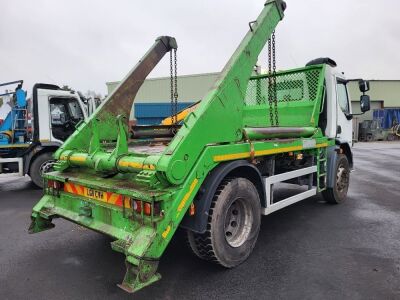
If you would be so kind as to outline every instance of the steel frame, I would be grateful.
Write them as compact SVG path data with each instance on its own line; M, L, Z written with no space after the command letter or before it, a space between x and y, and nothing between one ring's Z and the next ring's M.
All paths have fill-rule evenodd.
M318 172L317 166L312 166L305 168L301 169L276 175L264 178L265 187L266 193L266 206L261 213L264 215L268 215L276 211L310 197L317 194L317 188L313 186L313 174ZM308 190L280 201L274 204L273 189L274 184L282 182L305 175L309 175Z

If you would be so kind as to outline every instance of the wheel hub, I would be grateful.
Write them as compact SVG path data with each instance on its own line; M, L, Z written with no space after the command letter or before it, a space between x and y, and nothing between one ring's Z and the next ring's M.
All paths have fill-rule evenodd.
M225 219L225 224L224 228L226 240L230 246L236 248L241 246L247 240L250 233L253 221L253 217L251 209L244 199L238 198L231 205L226 214Z
M337 173L337 180L336 182L337 186L337 190L340 192L342 192L346 190L348 186L349 182L349 174L346 168L341 165L342 166L339 166Z

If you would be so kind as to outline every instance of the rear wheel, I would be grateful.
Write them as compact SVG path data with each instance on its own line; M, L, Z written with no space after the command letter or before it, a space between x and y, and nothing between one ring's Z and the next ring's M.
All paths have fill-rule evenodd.
M323 198L329 203L338 204L343 202L346 200L350 181L350 168L348 160L346 156L341 153L338 157L336 165L336 169L333 188L329 188L322 192Z
M236 178L223 181L217 190L212 201L208 219L207 230L203 235L188 231L188 237L189 243L194 253L200 258L217 263L227 268L231 268L237 266L247 259L254 247L259 233L261 220L260 201L259 195L255 186L248 180L244 178Z
M51 171L52 168L55 161L53 158L53 153L51 152L47 152L42 154L41 154L37 157L35 159L31 165L29 174L33 182L37 187L42 188L43 188L43 180L42 175L47 172Z

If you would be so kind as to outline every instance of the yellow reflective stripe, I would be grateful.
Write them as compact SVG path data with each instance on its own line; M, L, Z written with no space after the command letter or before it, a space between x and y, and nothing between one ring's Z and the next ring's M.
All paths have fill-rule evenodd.
M70 159L70 161L80 162L84 162L86 161L86 157L82 156L71 156Z
M288 152L304 150L302 146L291 146L293 147L289 147L274 149L263 150L255 151L255 156L262 156L275 154ZM213 157L214 162L219 162L233 160L237 159L250 158L250 153L248 152L242 152L244 153L240 153L221 155L217 155ZM322 143L316 145L315 148L320 148L327 147L329 143Z
M304 148L301 146L294 146L292 147L288 147L276 149L263 150L259 151L255 151L255 155L257 156L261 156L274 154L287 152L298 151L302 150Z
M72 184L66 183L65 182L64 186L67 192L72 193L73 193L73 191L71 185Z
M214 156L213 160L216 162L224 161L229 160L234 160L238 159L249 158L250 157L250 153L246 153L248 152L244 153L230 154L223 155L220 155Z
M168 235L171 229L171 227L169 224L166 229L162 234L162 237L165 239Z
M115 204L119 197L119 196L118 194L114 194L114 192L108 200L109 203L114 204Z
M317 143L316 148L321 148L328 147L328 143L323 143L322 144L318 144Z
M177 209L178 214L179 216L179 214L185 206L188 200L193 192L195 188L198 183L198 179L196 177L191 184L189 188L189 190L184 196L179 205Z
M118 165L121 167L128 167L136 169L153 170L155 170L155 166L150 164L144 164L136 162L132 162L120 161Z

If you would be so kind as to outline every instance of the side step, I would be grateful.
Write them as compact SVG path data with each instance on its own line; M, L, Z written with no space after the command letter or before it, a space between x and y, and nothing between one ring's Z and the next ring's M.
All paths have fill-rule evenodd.
M18 172L14 173L7 173L7 175L14 174L18 174L18 176L23 176L23 159L21 158L0 158L0 176L2 173L2 164L5 163L18 163Z
M313 166L293 171L264 178L264 181L266 190L267 206L262 211L262 215L268 215L276 211L293 204L317 194L317 188L313 186L313 174L318 172L317 166ZM274 204L273 189L273 185L277 183L282 182L305 175L309 175L308 186L308 190L304 192L298 194L275 203Z

